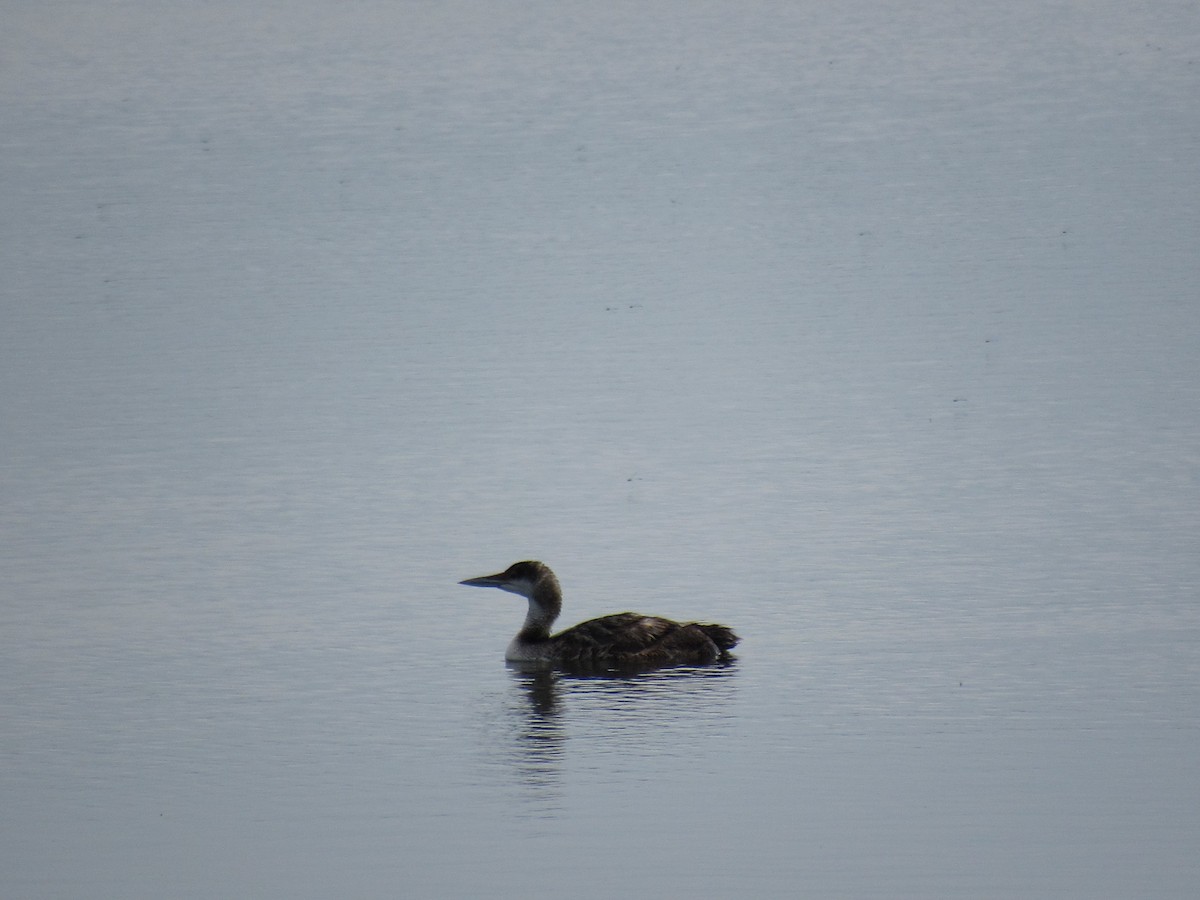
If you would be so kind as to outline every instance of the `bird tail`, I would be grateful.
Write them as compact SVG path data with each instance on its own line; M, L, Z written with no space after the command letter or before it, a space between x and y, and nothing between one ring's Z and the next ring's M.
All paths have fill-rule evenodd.
M699 624L699 628L709 637L723 655L739 643L739 637L728 627L715 624Z

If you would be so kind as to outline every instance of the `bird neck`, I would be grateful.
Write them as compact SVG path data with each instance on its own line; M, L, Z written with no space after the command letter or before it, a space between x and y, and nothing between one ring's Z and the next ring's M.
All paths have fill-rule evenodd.
M547 574L536 582L528 598L528 612L523 626L517 637L523 641L534 641L543 640L549 637L551 627L560 614L562 602L561 591L554 574Z

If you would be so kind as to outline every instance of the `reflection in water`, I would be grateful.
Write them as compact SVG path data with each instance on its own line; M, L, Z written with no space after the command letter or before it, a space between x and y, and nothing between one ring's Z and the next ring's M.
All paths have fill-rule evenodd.
M641 753L689 755L723 722L729 722L736 663L715 666L680 667L635 674L575 674L552 669L529 669L509 664L516 702L509 704L513 727L509 762L539 815L551 814L557 806L562 769L568 753L591 756L598 763L606 756L627 757Z
M511 762L522 783L528 787L535 798L544 802L557 799L564 744L564 728L559 718L560 708L560 690L555 673L547 670L537 671L513 671L514 682L524 691L526 702L512 703L512 711L515 724Z

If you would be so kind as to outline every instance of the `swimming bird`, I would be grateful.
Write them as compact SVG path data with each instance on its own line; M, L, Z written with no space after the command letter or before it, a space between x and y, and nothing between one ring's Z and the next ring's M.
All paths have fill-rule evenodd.
M480 587L495 587L528 598L528 610L524 625L507 647L505 657L508 662L542 663L580 669L646 669L677 665L703 665L725 660L740 638L728 627L716 624L682 623L659 617L630 612L609 615L587 621L553 635L550 628L561 612L562 592L556 576L548 566L539 561L522 561L497 574L467 579L459 584Z

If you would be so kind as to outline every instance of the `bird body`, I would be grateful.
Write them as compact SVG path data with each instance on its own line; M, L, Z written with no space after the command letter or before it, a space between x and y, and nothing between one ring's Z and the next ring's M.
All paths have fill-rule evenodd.
M505 659L515 663L540 663L580 669L645 669L676 665L704 665L728 659L730 650L738 643L738 637L727 626L692 622L682 623L659 617L630 612L609 615L587 621L555 634L549 630L561 611L562 595L558 580L550 568L540 561L517 562L502 573L460 581L467 586L494 587L526 597L529 605L524 625L507 647Z

